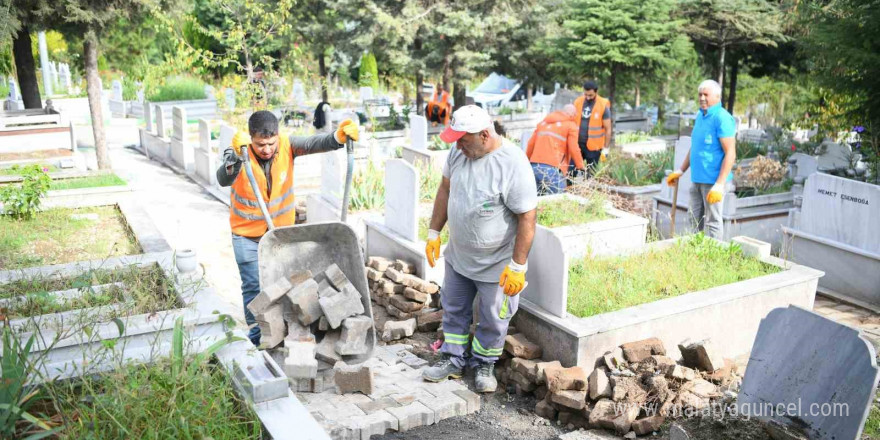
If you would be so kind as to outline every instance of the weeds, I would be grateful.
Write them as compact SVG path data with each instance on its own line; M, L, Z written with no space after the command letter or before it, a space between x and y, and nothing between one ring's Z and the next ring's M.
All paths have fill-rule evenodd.
M429 150L434 151L443 151L451 149L452 144L447 143L442 141L439 136L433 136L430 140L428 147Z
M427 217L419 218L418 227L418 236L420 241L427 241L428 232L430 225L430 221L431 219ZM442 243L449 243L449 227L448 222L441 232L440 237Z
M631 143L647 141L651 137L645 132L638 131L636 132L627 132L619 133L615 135L615 145L622 145Z
M722 244L699 234L688 240L681 240L670 247L626 257L600 258L587 257L573 262L569 270L569 280L568 311L579 317L587 317L714 287L779 272L779 268L745 256L737 245Z
M577 200L568 198L556 198L549 200L544 199L539 201L537 209L537 223L548 228L552 228L586 223L603 220L608 218L606 211L606 201L600 194L596 194L588 199L586 203L581 203Z
M673 168L674 151L670 149L652 153L634 158L613 152L609 156L607 162L600 164L595 177L609 179L617 185L628 186L643 186L661 182L665 175L665 171Z
M352 182L350 200L350 207L352 211L365 211L378 209L384 207L385 177L384 168L377 167L373 161L369 161L366 168L356 171L352 177Z
M427 202L434 200L442 179L442 174L433 167L422 162L417 162L417 167L419 171L420 185L419 191L420 195L420 201Z
M126 185L126 181L115 174L110 173L92 176L68 179L53 180L50 186L49 190L64 190L86 188L116 186Z
M175 76L167 79L164 84L158 86L154 92L146 99L151 102L161 102L185 100L197 100L206 99L204 88L204 83L200 80L195 78L183 76Z
M24 167L13 166L12 171L21 175L22 179L21 183L5 185L0 188L0 201L3 205L3 213L15 219L30 219L38 212L42 200L49 188L51 179L39 165L29 165Z

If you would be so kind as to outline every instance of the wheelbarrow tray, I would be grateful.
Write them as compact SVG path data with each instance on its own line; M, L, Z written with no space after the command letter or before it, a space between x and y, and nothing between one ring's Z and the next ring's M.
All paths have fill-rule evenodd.
M261 238L258 248L260 282L262 286L267 286L297 270L309 270L315 275L322 273L332 264L336 263L360 294L366 315L373 319L370 292L367 285L364 261L356 234L349 225L339 222L324 222L319 223L279 227L269 231ZM367 353L355 356L342 356L346 363L361 363L371 357L376 343L375 325L372 324L367 336Z

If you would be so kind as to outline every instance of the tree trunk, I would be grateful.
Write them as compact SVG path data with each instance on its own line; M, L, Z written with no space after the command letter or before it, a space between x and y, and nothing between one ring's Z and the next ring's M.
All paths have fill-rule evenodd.
M424 80L424 75L421 68L417 68L415 82L416 80L416 113L419 115L425 116L425 105L422 87ZM422 41L420 37L415 37L413 44L413 49L414 55L420 54L422 49ZM421 28L419 28L416 35L421 35Z
M89 31L85 34L84 43L84 57L85 71L87 83L87 92L95 144L98 169L111 169L111 164L105 138L104 124L101 103L101 88L97 62L98 56L97 49L98 43L97 38L93 31Z
M609 92L608 98L611 105L612 122L614 118L615 112L614 98L616 91L616 79L617 73L619 69L616 66L612 68L611 73L608 84Z
M739 58L735 56L732 60L729 82L727 108L728 112L732 115L734 113L734 109L736 97L737 80L738 76L739 62Z
M36 73L36 68L32 50L32 42L28 27L24 24L13 40L13 50L18 80L23 102L26 109L41 109L42 105Z
M719 46L718 71L718 75L717 82L721 85L723 90L724 78L725 60L726 48L725 44Z
M670 87L670 79L668 74L661 87L661 95L660 99L658 103L658 124L661 124L665 117L665 105L668 98Z
M533 88L527 84L526 89L526 108L529 113L532 109L533 103Z
M325 54L322 48L318 54L320 80L322 101L329 102L328 95L328 91L327 70L325 62Z
M453 83L454 91L453 89L454 111L466 104L466 86L460 82L456 81Z
M243 50L245 57L245 62L246 72L248 83L252 81L254 77L253 70L253 65L252 61L247 44L243 44Z
M442 83L443 89L447 91L450 90L449 83L450 81L452 68L451 67L451 55L447 52L444 57L443 66ZM456 109L458 106L458 102L456 102Z
M635 103L634 107L637 108L640 106L640 79L636 79L635 92Z

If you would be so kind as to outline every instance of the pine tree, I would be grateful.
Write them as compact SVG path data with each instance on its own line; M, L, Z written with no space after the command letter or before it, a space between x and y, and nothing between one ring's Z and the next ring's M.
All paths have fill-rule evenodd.
M377 90L379 85L378 78L378 68L376 58L371 52L367 52L363 56L360 63L358 79L361 87L371 87L375 90Z

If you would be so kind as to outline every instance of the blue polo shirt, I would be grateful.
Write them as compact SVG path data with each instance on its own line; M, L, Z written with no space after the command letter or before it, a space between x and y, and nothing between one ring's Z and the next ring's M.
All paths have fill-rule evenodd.
M714 184L720 172L724 156L724 152L719 140L721 138L735 137L736 131L736 124L734 118L719 103L707 109L705 115L702 110L698 110L691 138L690 160L691 180L695 183ZM726 180L732 180L733 176L732 171Z

